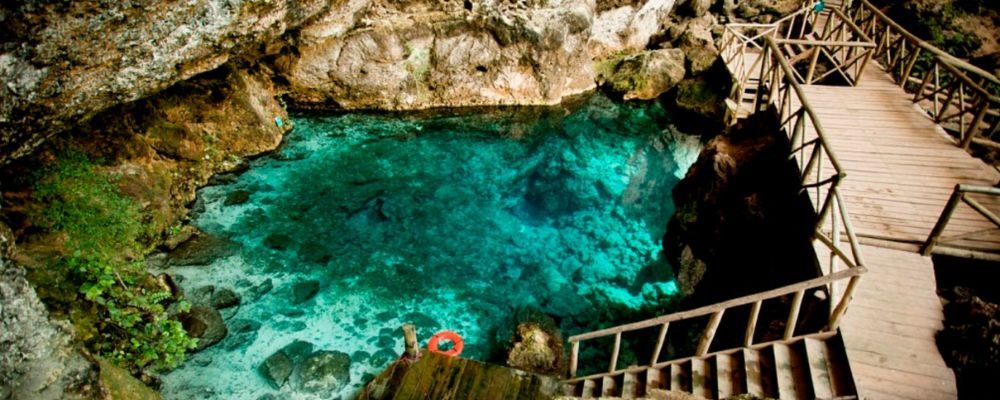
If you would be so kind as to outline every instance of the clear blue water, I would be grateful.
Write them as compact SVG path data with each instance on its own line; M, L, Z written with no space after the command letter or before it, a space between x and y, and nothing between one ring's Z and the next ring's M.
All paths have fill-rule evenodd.
M496 343L507 339L515 311L534 308L551 315L566 335L652 313L676 300L676 286L668 265L662 260L660 243L672 213L671 191L694 161L701 147L698 138L680 133L670 125L670 116L655 103L618 103L597 94L572 107L501 109L415 115L349 114L329 116L297 115L295 129L277 153L254 161L251 169L231 184L204 188L199 195L205 209L193 221L202 231L237 242L241 250L204 266L171 268L188 292L207 285L236 290L244 304L224 312L231 335L221 343L192 356L182 367L163 377L166 398L255 398L270 393L281 398L314 398L287 385L275 391L255 370L266 357L296 339L311 341L318 348L351 354L351 383L339 393L346 398L402 351L401 323L414 322L423 341L442 328L458 331L466 340L463 356L485 360L497 351ZM303 279L320 281L320 293L302 304L293 304L292 286ZM226 206L225 198L238 189L250 192L249 202ZM268 279L273 289L260 296L260 288Z

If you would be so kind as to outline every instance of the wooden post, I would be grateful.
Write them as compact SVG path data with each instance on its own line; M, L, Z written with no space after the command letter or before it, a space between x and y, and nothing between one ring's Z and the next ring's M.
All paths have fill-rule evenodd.
M755 329L762 304L762 300L758 300L753 303L750 314L745 334L744 347L749 347L753 344L753 340L755 332Z
M666 336L669 326L669 322L667 322L663 324L662 323L659 333L655 348L651 357L650 366L654 366L657 362L663 346L665 342Z
M404 343L405 349L404 354L404 358L410 360L416 360L420 358L420 351L416 333L416 329L414 325L410 324L404 324L402 328L404 336Z
M982 122L989 108L989 101L986 94L980 93L979 96L981 99L981 106L979 110L976 114L966 133L966 134L961 143L961 147L965 150L968 150L970 144L977 134L977 128Z
M612 353L611 359L609 367L609 372L615 372L619 355L620 349L622 332L617 332L615 335Z
M569 374L570 378L576 377L577 370L578 358L580 343L579 341L574 341L571 345L571 349L569 365Z
M844 293L830 317L827 328L828 331L836 330L839 325L840 320L847 308L860 277L859 274L851 277L846 288Z
M696 356L702 357L707 353L714 338L717 329L720 323L725 310L726 309L722 309L712 314L700 340L696 352Z
M933 249L944 230L954 211L962 197L964 196L960 189L959 185L956 185L951 196L942 213L929 236L922 247L920 253L925 256L930 255Z
M794 330L797 323L798 316L804 295L804 289L796 292L794 296L789 315L786 322L786 326L783 338L785 340L791 339L794 335Z
M815 71L818 61L822 46L818 44L813 46L813 53L810 58L810 64L809 64L804 84L810 85L813 83L813 79Z

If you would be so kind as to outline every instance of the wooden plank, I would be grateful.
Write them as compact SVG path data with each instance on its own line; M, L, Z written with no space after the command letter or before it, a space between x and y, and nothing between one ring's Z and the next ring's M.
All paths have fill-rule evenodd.
M668 378L664 372L662 368L651 368L646 371L646 390L653 389L667 389L669 383L666 379Z
M623 375L623 381L622 386L621 393L620 397L624 399L632 399L636 398L637 392L637 377L634 373L626 371Z
M816 339L806 338L803 342L811 382L814 392L815 397L821 399L834 398L833 387L830 375L830 366L827 359L824 343Z
M705 398L713 398L713 387L712 368L709 362L700 358L693 358L690 360L691 368L691 393Z
M792 360L791 351L787 345L782 343L775 343L772 347L773 351L779 398L782 399L800 399L806 396L800 392L797 383L797 379Z
M742 351L746 392L757 397L764 397L768 395L764 391L762 373L759 358L760 356L758 350L744 348Z
M734 388L733 371L733 358L728 354L718 354L714 357L715 365L716 398L723 399L727 398L735 394L737 388Z

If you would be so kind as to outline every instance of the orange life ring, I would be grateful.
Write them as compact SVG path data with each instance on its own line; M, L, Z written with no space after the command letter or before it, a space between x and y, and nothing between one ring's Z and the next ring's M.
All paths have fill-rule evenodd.
M441 331L431 337L428 343L428 349L429 351L452 357L457 356L461 353L464 347L464 341L458 334L452 331ZM443 351L439 349L439 343L442 339L449 340L453 343L453 347L449 350Z

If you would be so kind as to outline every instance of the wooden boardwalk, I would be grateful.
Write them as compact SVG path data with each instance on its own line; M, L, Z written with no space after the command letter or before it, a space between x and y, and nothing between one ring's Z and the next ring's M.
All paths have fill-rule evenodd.
M916 250L927 238L946 204L956 184L973 184L992 187L1000 182L1000 172L956 146L952 138L911 101L912 97L892 82L887 74L875 65L866 70L858 87L803 85L805 93L826 133L829 144L848 173L840 188L863 243L893 242L897 248ZM989 253L1000 253L1000 231L989 221L968 207L960 205L949 223L944 236L951 236L984 230L984 234L951 242L956 245ZM1000 198L985 196L975 198L994 213L1000 212Z
M948 135L911 101L912 97L892 82L887 74L876 66L870 66L858 87L804 85L803 89L824 130L829 145L848 174L839 187L861 241L868 271L862 278L841 327L848 358L862 399L955 399L957 395L954 372L945 364L935 341L936 333L943 328L944 317L931 259L918 254L919 244L926 240L949 198L955 185L959 183L992 186L1000 182L1000 172L958 147ZM994 225L967 207L959 207L945 234L950 235L992 229ZM988 252L1000 252L1000 233L994 232L956 242L964 246ZM978 200L995 212L1000 210L1000 200L985 197ZM826 195L821 192L809 191L815 199ZM815 132L809 123L807 137ZM826 161L824 169L833 167Z
M957 393L954 373L945 363L938 350L935 339L936 332L942 328L943 312L941 303L936 294L936 283L931 259L912 252L865 245L863 249L869 270L860 280L850 307L841 325L841 331L849 362L861 398L874 400L889 399L956 399Z

